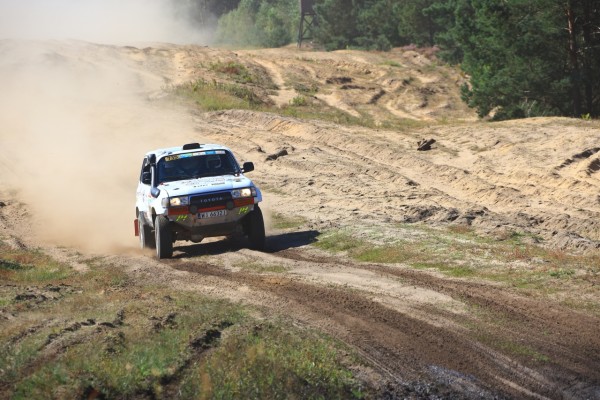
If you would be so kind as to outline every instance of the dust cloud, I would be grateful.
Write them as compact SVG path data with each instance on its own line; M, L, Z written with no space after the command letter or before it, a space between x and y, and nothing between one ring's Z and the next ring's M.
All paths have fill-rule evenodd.
M209 17L203 18L205 26L199 22L198 9L191 0L63 0L30 0L21 2L12 0L0 0L0 38L39 40L53 39L57 40L72 39L108 44L131 45L138 43L163 42L182 44L209 44L213 27L208 25Z
M30 230L36 237L54 244L76 246L89 251L104 251L137 246L133 231L136 185L143 154L153 148L179 144L182 135L197 141L190 115L167 106L162 102L150 100L166 82L159 70L154 74L145 66L140 66L139 52L131 55L132 48L95 44L73 40L30 40L5 38L26 38L59 39L63 37L121 43L143 40L176 40L181 32L171 31L174 21L169 13L160 14L167 3L134 1L121 2L111 1L63 1L53 2L29 1L26 6L16 2L0 0L0 49L0 193L8 193L27 204L33 214L34 226ZM111 5L115 10L113 23L107 25ZM30 13L27 18L19 19L21 13ZM45 23L54 22L52 30ZM128 21L135 14L139 19Z

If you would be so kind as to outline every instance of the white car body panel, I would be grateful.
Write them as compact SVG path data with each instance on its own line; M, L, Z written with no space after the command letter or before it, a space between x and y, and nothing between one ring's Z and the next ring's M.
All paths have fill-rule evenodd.
M177 240L188 240L199 241L204 237L225 235L241 229L239 222L249 213L254 210L254 205L262 201L262 194L259 188L248 178L244 176L231 150L223 146L212 144L204 144L199 148L185 150L181 147L175 147L151 151L146 154L136 193L136 220L141 219L145 225L153 226L154 217L161 215L166 216L174 227L174 231L178 235ZM171 160L165 157L171 157L175 160L182 156L207 156L215 153L222 155L224 151L229 153L239 169L238 174L230 174L162 182L156 183L157 166L163 159L165 164ZM183 208L172 207L168 206L170 197L188 196L191 202L196 202L187 207L187 212L183 213ZM236 204L237 199L230 198L233 189L251 188L256 195L247 198L243 198L242 205ZM151 184L142 183L142 175L145 168L150 169L152 176ZM156 197L152 196L152 189L160 191ZM152 165L149 161L152 156L156 157L156 162ZM219 212L214 210L226 210Z

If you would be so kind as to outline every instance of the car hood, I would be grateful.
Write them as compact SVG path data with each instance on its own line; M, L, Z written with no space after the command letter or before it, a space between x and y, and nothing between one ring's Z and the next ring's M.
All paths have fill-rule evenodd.
M185 180L162 183L158 188L167 192L169 196L181 196L217 192L253 186L252 181L242 175L238 176L223 176L209 177Z

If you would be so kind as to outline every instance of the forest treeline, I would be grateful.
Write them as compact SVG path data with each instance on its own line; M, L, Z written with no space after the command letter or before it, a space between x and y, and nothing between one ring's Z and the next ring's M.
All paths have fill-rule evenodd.
M470 78L470 83L462 88L462 98L482 116L492 115L497 119L558 115L589 118L600 116L600 0L313 0L318 23L313 31L313 42L327 50L352 48L385 51L395 47L410 45L439 48L438 55L445 62L459 65ZM300 15L299 0L187 0L195 3L199 10L210 12L217 20L216 42L238 46L277 47L293 43L297 40Z

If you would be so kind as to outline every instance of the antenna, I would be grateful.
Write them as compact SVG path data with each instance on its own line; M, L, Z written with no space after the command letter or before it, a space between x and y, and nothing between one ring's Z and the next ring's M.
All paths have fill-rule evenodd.
M314 0L300 0L300 7L301 15L299 27L298 42L298 48L300 48L303 40L311 40L313 33L312 28L317 25L317 17L313 7L314 3Z

